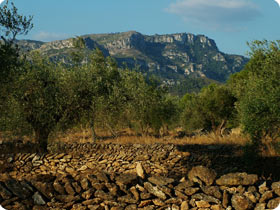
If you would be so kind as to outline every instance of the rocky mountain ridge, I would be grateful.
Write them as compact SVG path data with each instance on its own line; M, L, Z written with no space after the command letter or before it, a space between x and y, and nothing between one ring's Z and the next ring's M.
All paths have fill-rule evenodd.
M219 51L215 41L203 35L196 35L189 33L181 33L162 35L144 35L135 31L106 34L91 34L81 36L85 41L88 51L98 48L101 49L106 56L110 55L116 59L120 65L124 64L130 67L139 66L142 72L146 74L155 74L164 80L177 80L190 76L207 78L222 82L226 80L230 74L240 71L249 59L239 55L230 55ZM72 39L61 40L46 43L35 41L31 41L23 40L18 42L19 46L26 50L30 50L39 49L43 54L47 55L56 60L65 59L73 47Z

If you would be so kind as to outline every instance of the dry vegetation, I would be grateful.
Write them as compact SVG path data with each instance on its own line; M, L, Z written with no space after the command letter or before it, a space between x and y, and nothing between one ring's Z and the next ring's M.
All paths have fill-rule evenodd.
M218 144L235 145L244 146L249 140L249 138L241 134L240 129L234 129L230 134L223 136L218 136L213 133L192 136L190 137L184 136L186 137L178 137L178 131L171 132L169 135L161 137L147 136L140 136L136 134L129 130L125 130L119 133L118 137L113 137L107 132L101 131L97 132L99 138L97 142L107 143L126 144L152 144L156 143L169 144L177 144L181 145L188 144L194 144L207 145ZM50 139L51 142L55 142L59 141L65 143L77 142L78 143L85 143L92 142L90 129L85 129L83 130L72 130L66 133L61 133L57 136Z

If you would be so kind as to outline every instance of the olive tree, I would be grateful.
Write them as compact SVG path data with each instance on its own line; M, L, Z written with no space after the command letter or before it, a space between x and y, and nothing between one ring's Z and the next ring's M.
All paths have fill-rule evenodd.
M185 105L183 113L183 120L184 126L188 131L192 131L198 129L204 129L214 131L218 135L222 135L223 131L228 125L229 121L233 119L235 115L235 105L236 99L233 95L231 91L226 86L214 84L212 84L207 87L202 89L199 94L188 94L184 96L183 101Z
M13 3L11 3L11 9L9 6L9 1L7 0L5 4L0 8L0 62L0 112L7 108L7 107L4 108L5 103L10 94L13 89L12 81L15 81L19 73L21 72L19 67L21 64L19 57L19 49L15 44L15 40L17 35L25 35L32 29L33 25L31 22L33 17L31 16L27 17L19 14L17 9Z
M48 138L50 134L56 127L63 118L68 118L67 122L72 121L71 117L76 114L76 107L72 107L78 103L74 103L77 99L71 90L71 84L69 78L68 71L65 70L62 65L50 62L48 58L41 56L38 52L34 52L30 57L30 61L25 63L24 70L16 84L16 89L14 95L23 116L27 123L33 128L35 135L35 139L39 144L42 151L47 151Z
M276 143L280 133L280 41L275 41L271 42L265 41L256 41L250 44L251 50L251 59L245 68L247 76L245 79L246 85L242 87L243 94L239 96L238 108L240 116L240 120L243 127L244 132L250 135L254 145L259 149L263 147L267 149L273 150L273 146ZM234 84L238 84L237 80Z

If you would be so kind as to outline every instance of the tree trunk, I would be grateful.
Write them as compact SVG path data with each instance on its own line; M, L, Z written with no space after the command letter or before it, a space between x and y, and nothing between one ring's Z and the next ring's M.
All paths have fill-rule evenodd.
M96 139L95 124L93 119L91 119L90 122L90 126L92 134L92 141L93 143L97 140Z
M48 152L47 148L48 142L48 137L50 133L51 132L47 129L43 128L37 128L39 129L35 129L35 139L38 144L39 144L39 152L46 153Z

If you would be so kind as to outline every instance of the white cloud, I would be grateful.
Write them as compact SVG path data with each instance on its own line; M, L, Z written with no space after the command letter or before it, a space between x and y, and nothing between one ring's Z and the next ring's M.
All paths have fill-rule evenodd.
M258 7L252 1L248 0L178 0L174 3L170 4L166 11L170 13L178 15L183 18L186 22L193 23L208 27L214 29L221 29L226 30L233 29L231 30L241 29L239 24L253 20L262 15L261 14Z
M51 41L65 39L69 37L69 35L64 33L55 33L42 31L38 33L34 35L33 34L33 39L43 41Z

